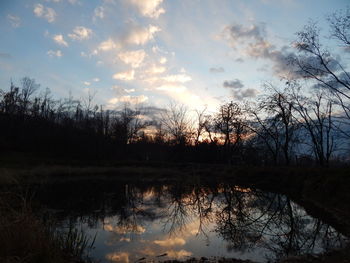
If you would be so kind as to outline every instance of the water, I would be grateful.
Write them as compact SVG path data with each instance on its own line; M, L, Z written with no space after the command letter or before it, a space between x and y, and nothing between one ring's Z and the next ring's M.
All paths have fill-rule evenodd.
M163 261L173 259L182 260L204 257L215 260L221 257L253 260L257 262L275 261L288 256L317 253L344 246L346 238L320 219L312 217L300 206L283 195L240 187L233 184L223 183L175 182L167 183L100 181L86 181L57 184L38 192L38 196L52 214L62 223L62 227L72 224L77 228L81 228L91 237L96 236L95 247L89 254L102 262L137 262Z

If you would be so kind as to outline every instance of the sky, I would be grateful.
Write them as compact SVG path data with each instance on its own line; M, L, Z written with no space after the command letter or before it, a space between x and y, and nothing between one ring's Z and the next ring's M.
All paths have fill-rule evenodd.
M164 107L172 102L183 104L190 109L201 109L206 106L209 111L215 111L222 102L234 100L238 102L255 98L264 92L262 84L267 81L277 81L291 74L284 59L292 52L292 43L296 38L295 33L303 28L310 20L319 21L319 26L326 28L325 17L332 12L346 8L348 0L85 0L0 0L0 89L8 90L11 80L19 85L21 77L27 76L35 79L43 88L49 88L55 97L66 97L70 95L82 99L93 93L95 103L112 109L125 104Z

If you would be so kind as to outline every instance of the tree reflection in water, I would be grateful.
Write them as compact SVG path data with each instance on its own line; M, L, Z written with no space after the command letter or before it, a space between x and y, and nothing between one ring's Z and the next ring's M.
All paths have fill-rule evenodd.
M190 232L195 235L205 235L208 244L210 240L209 236L215 234L225 241L228 254L232 252L248 253L257 249L264 251L261 260L275 260L289 256L310 253L316 253L345 245L346 238L320 219L309 216L304 209L283 195L245 188L241 188L234 185L224 183L218 184L197 184L186 182L174 182L170 184L148 184L111 182L98 184L87 182L83 186L81 182L78 188L71 183L67 185L55 185L38 192L38 197L50 208L61 209L62 213L57 217L76 224L86 223L90 228L99 228L100 223L105 230L122 235L129 233L142 234L148 230L144 227L147 222L157 222L170 237L183 237ZM171 241L147 240L152 243L163 245L167 242L174 245L186 243L183 238L176 238ZM112 242L131 241L126 236L118 237ZM196 229L188 229L192 222L196 222Z

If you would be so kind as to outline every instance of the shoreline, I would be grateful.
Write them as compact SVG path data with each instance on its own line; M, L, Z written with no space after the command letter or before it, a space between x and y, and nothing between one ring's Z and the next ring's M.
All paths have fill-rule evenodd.
M45 165L22 168L0 168L0 184L4 187L17 184L34 185L54 184L61 181L94 179L99 180L134 180L166 182L192 177L204 182L223 181L238 185L287 195L294 201L303 206L310 215L322 216L322 220L331 225L338 231L346 236L350 237L350 223L347 219L350 215L350 193L346 190L350 184L350 168L328 168L266 167L231 167L219 165L177 164L167 165L153 164L133 166L122 164L118 166ZM315 256L309 255L283 260L279 262L327 262L340 262L350 257L349 247L344 249L331 251ZM228 260L223 262L245 262Z

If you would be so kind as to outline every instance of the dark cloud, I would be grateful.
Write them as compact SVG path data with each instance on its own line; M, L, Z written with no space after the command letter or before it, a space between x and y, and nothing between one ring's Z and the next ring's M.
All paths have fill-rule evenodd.
M235 99L240 100L246 99L249 98L254 98L257 94L257 90L252 88L248 88L248 89L241 90L237 92L233 92L233 95Z
M312 75L320 77L324 77L328 75L320 60L315 56L311 56L307 54L295 53L301 47L294 43L295 50L288 46L283 46L279 48L272 44L266 37L265 24L246 26L237 24L229 26L225 29L226 35L232 47L241 51L247 56L251 58L268 60L272 63L265 69L270 69L277 77L300 78L307 78ZM323 55L329 69L334 72L341 70L339 67L340 58L334 58L329 54L325 53Z
M234 79L236 80L228 81L224 81L223 83L223 87L233 89L241 89L245 86L244 85L239 79Z
M272 63L271 68L275 74L279 76L284 75L282 76L289 75L287 76L295 75L295 67L292 67L291 62L296 56L287 46L283 46L282 48L278 48L267 40L266 35L265 24L246 26L235 24L237 25L232 25L226 28L224 32L228 33L228 39L231 45L235 49L241 49L245 55L251 58L259 59L263 59L270 60Z
M215 68L217 67L213 67L209 69L211 73L220 73L225 72L225 69L223 67L219 67Z
M146 106L142 108L142 112L151 119L158 120L162 113L163 113L167 111L167 109L163 108L161 108L153 106Z
M257 90L255 89L249 88L245 90L244 89L241 93L241 95L243 98L250 97L255 97L257 93Z
M147 111L145 112L152 114L150 113L155 114L160 112L164 112L168 110L164 108L161 108L153 106L146 106L142 108L144 109L142 110Z
M21 25L21 21L20 17L19 17L15 15L9 14L8 13L7 18L9 22L13 28L17 28Z
M324 82L325 83L319 83L319 82L313 85L312 88L317 90L321 88L325 88L328 90L329 90L329 86L333 87L333 89L346 93L349 91L348 90L344 85L340 83L340 81L345 84L345 85L350 86L350 72L343 71L337 75L338 80L337 80L332 76L328 76L327 78L323 78Z
M237 24L226 27L225 32L226 30L229 34L229 38L230 36L232 46L235 47L240 44L242 40L256 42L260 42L264 41L265 31L265 24L257 25L245 26L240 24Z
M320 77L325 77L329 75L329 74L325 68L321 63L320 59L318 57L314 56L309 56L305 55L303 56L299 55L299 56L294 58L293 63L296 67L295 72L300 76L306 78L311 76L312 75ZM333 72L337 72L338 70L342 71L342 68L338 65L340 65L340 58L337 59L330 56L330 53L327 57L326 54L323 57L323 59L327 65L327 68Z
M244 84L238 79L233 79L235 80L228 81L224 81L223 83L223 87L230 89L232 94L233 98L237 100L241 100L255 97L257 93L257 90L252 88L244 88Z
M6 53L0 53L0 58L7 59L11 59L12 57L10 54Z

